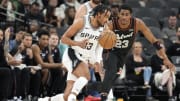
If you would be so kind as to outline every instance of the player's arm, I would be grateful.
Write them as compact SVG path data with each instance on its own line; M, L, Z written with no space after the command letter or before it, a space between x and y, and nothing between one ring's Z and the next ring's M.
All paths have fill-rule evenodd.
M113 32L113 25L112 21L109 21L105 24L104 29L105 30L112 30Z
M84 4L80 6L75 15L75 20L79 18L82 18L85 14L86 16L87 9L85 5L86 4Z
M41 65L42 68L61 68L62 67L63 69L63 65L60 63L47 63L43 61L40 55L40 48L36 45L32 45L32 49L34 57L37 63Z
M6 58L6 60L9 65L16 66L21 64L21 61L17 61L11 54L7 53Z
M174 68L174 66L169 60L166 54L164 49L162 47L158 41L154 36L150 30L145 24L142 20L138 19L137 20L136 26L138 31L141 31L148 41L150 41L153 45L158 51L163 58L164 62L164 64L168 66L170 68Z
M88 40L87 39L80 41L76 41L72 40L72 37L76 35L76 33L77 33L83 28L84 24L84 18L79 18L81 19L77 19L68 29L64 34L61 39L62 43L72 46L80 46L81 48L85 48L86 44Z
M158 40L154 37L154 36L150 30L145 24L142 20L138 19L136 19L136 23L137 21L136 25L137 31L141 31L148 41L150 41L151 44L152 42L152 44Z
M5 37L4 35L5 40L4 47L4 52L5 56L8 56L9 51L8 53L9 49L9 44L10 32L10 28L7 28L5 31Z
M99 43L96 49L96 62L101 63L102 60L103 48Z

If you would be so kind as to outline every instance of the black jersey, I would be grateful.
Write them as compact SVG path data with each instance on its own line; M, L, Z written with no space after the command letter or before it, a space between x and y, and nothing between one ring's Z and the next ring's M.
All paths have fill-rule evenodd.
M40 54L44 62L49 62L48 57L49 53L49 49L50 48L46 47L42 49Z
M7 67L8 65L6 61L5 55L4 52L4 43L2 42L0 42L0 67Z
M49 48L48 47L44 47L41 51L40 49L40 55L43 61L45 62L49 62L48 58L49 52ZM34 60L34 65L38 65L35 59ZM38 43L37 45L39 46Z
M61 62L59 49L60 48L56 47L52 50L51 49L51 54L55 63L60 63Z
M29 55L27 55L27 50L26 49L21 52L22 58L22 63L27 65L27 66L31 65L32 67L33 63L33 59L30 59Z
M135 37L136 27L135 23L136 25L136 21L135 18L131 18L130 24L128 28L124 29L121 29L118 22L118 18L116 17L114 17L113 19L112 17L113 29L117 37L116 45L115 46L112 50L112 52L118 54L122 54L127 55L133 44Z

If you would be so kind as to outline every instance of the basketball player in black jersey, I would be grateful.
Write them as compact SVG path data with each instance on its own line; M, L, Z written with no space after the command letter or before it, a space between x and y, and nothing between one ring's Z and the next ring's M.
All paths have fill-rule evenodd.
M109 57L105 60L104 65L105 70L106 68L105 76L103 81L102 90L102 101L105 101L106 98L108 93L112 87L113 81L115 80L117 71L119 71L119 68L122 68L124 64L125 58L131 48L135 38L137 32L140 31L141 31L147 40L149 40L158 51L160 53L164 60L164 64L168 66L172 71L175 71L174 65L170 62L161 46L157 40L149 29L144 23L143 21L137 18L133 18L132 15L132 8L131 8L127 5L123 5L119 8L119 12L118 17L114 18L112 18L112 21L107 23L108 28L116 33L117 39L116 45L115 45L109 53Z

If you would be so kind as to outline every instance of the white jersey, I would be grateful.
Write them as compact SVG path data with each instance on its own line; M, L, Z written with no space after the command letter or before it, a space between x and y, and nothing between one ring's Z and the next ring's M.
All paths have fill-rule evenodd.
M86 15L85 17L84 15L84 23L85 21L83 29L74 36L74 40L77 41L81 41L85 39L88 39L88 42L85 49L82 48L78 46L72 46L72 49L76 50L75 51L76 56L81 60L85 62L89 62L93 63L101 60L102 58L102 50L103 50L101 46L99 45L98 40L99 37L101 33L103 28L99 27L101 28L95 29L93 28L90 23L90 17Z
M93 9L90 5L90 2L89 1L85 3L86 9L86 14L84 15L89 15L89 14L92 10Z

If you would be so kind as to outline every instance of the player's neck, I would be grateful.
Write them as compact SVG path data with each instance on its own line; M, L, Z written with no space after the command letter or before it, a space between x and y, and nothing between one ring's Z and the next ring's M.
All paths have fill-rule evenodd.
M41 50L45 48L44 46L39 43L39 45L38 45L40 49Z

